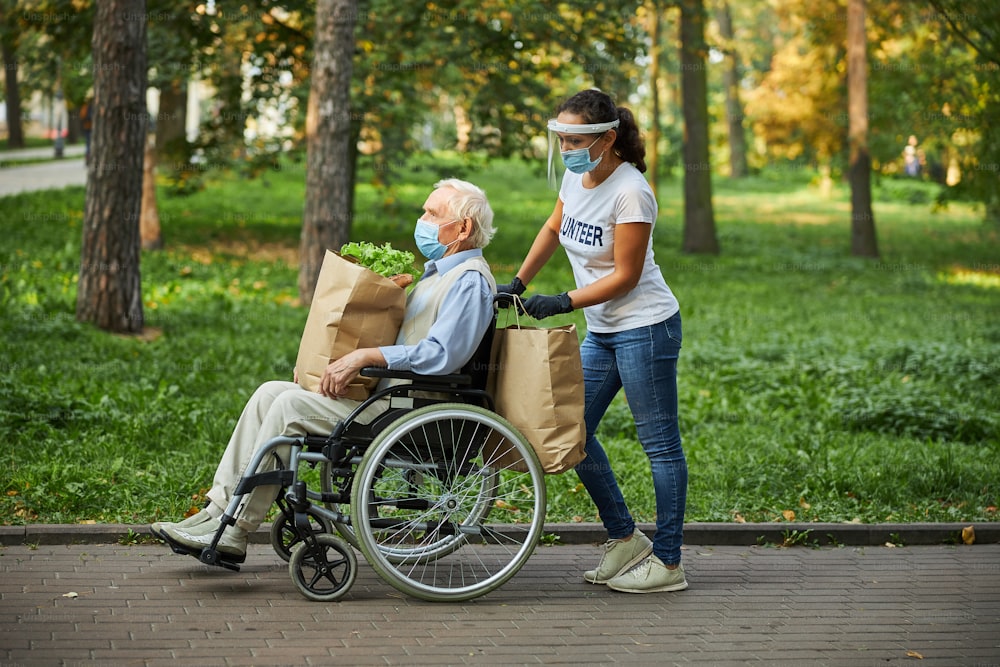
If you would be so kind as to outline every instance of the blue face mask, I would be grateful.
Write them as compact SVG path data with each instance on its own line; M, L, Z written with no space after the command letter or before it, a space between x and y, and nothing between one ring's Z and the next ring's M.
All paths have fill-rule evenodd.
M414 238L418 248L422 255L429 260L436 260L442 258L449 247L458 241L458 239L447 245L441 244L438 239L439 230L444 227L459 221L455 220L451 222L440 225L436 225L418 218L414 233Z
M597 138L590 146L561 152L561 156L565 166L570 171L577 174L583 174L592 170L600 163L603 157L603 153L595 160L590 159L589 150L596 144L600 137Z

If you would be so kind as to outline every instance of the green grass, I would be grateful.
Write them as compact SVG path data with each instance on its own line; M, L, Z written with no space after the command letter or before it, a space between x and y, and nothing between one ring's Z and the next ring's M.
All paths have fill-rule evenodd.
M657 260L682 305L685 336L679 383L682 430L690 471L688 521L780 520L790 510L802 521L995 521L1000 497L1000 390L996 381L1000 351L1000 242L968 205L933 213L927 200L878 186L875 209L882 259L876 262L849 257L849 197L841 187L825 200L802 173L714 184L721 257L680 254L682 201L678 182L660 186L661 214L655 237ZM107 335L73 319L84 195L81 188L3 198L0 222L0 434L2 438L0 523L96 521L138 523L179 516L200 499L243 404L259 383L289 377L306 312L297 302L295 261L303 204L303 166L291 162L257 180L207 174L208 189L188 197L159 197L166 251L143 254L142 274L148 335L143 340ZM496 210L498 234L486 253L500 281L510 279L554 201L539 166L511 162L467 163L446 155L438 162L419 161L390 192L377 191L363 172L357 196L354 238L413 250L412 226L432 182L456 174L484 185ZM648 469L626 406L620 396L600 429L631 507L639 520L654 519ZM573 473L549 477L549 521L594 520L594 508ZM568 263L559 254L530 287L549 294L571 286ZM584 323L580 312L548 321Z

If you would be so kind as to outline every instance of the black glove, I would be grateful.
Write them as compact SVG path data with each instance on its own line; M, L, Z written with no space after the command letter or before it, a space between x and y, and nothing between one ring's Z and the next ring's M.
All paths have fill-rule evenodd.
M523 312L536 319L541 319L555 315L572 312L573 307L567 292L557 295L536 295L531 297L524 302Z
M509 284L497 285L497 291L496 302L499 307L511 307L514 303L514 295L519 296L525 292L525 287L519 278L516 275Z

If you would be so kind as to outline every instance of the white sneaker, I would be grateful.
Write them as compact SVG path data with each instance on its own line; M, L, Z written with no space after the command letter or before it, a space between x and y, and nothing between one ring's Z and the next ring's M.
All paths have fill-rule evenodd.
M220 519L212 518L210 520L188 528L176 528L168 525L162 530L162 535L169 541L193 552L198 552L211 545L221 525ZM223 533L216 547L219 553L240 561L245 559L248 540L248 533L237 526L229 526Z
M625 541L615 539L609 540L603 545L605 551L597 568L584 572L584 579L590 583L599 584L604 584L633 567L652 553L652 542L636 527L631 540Z
M668 569L658 557L652 555L637 567L607 582L608 588L621 592L638 593L666 592L683 590L688 587L683 566L679 565L674 569Z
M193 527L208 521L212 518L207 509L202 509L201 511L179 522L156 522L150 525L150 529L154 536L161 537L164 529L169 526L175 528L185 529Z

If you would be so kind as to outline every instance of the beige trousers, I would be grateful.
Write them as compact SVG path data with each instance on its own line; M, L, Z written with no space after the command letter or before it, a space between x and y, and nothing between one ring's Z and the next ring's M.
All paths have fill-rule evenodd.
M207 495L212 504L208 509L213 516L221 516L228 505L238 484L253 456L262 445L275 436L327 435L358 406L359 402L343 399L331 399L303 389L293 382L271 381L261 385L250 398L241 415L216 471L213 484ZM248 531L254 531L263 520L280 490L278 485L258 486L247 494L237 515L237 526ZM359 421L365 424L383 411L388 403L387 399L375 403L362 414ZM259 472L275 469L275 458L268 456L258 468ZM284 465L288 464L289 446L275 450Z

